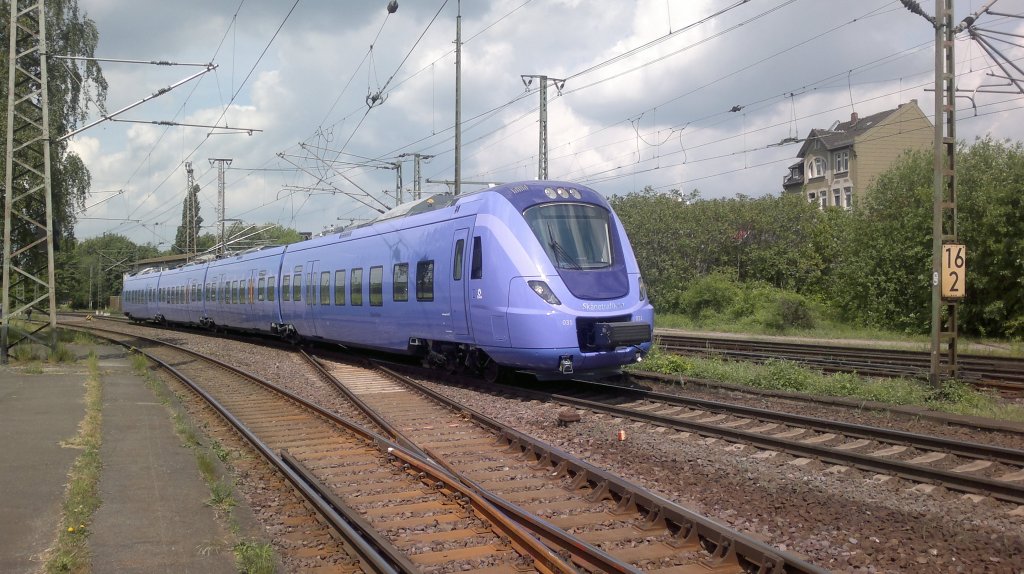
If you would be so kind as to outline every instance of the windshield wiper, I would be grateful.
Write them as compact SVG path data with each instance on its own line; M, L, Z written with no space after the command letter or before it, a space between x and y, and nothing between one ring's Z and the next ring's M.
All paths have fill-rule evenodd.
M575 258L559 243L554 238L554 234L549 223L548 227L549 237L549 246L554 253L556 266L560 268L567 268L577 270L583 270L582 266L576 262ZM562 265L562 258L564 258L566 264Z

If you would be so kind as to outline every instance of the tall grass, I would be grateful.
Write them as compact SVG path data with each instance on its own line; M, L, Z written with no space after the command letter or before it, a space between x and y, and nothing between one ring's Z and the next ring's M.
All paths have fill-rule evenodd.
M664 352L655 347L643 362L631 368L698 379L705 379L762 389L792 391L819 396L845 397L894 405L916 405L943 412L1024 422L1024 408L1003 403L993 394L979 390L965 383L954 381L946 381L941 388L936 389L923 382L906 378L867 378L849 373L826 374L791 361L772 359L760 364L742 361L728 361L716 358L686 357Z

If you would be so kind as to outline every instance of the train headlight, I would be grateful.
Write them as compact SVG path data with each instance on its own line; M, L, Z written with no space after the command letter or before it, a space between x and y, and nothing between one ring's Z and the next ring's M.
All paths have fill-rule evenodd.
M561 301L557 297L552 291L546 282L538 280L531 280L527 283L533 291L540 297L548 303L552 305L561 305Z
M647 290L645 282L642 277L643 276L638 276L639 288L639 298L642 302L647 299Z
M554 189L549 187L545 188L544 192L548 198L553 199L556 197L556 193Z

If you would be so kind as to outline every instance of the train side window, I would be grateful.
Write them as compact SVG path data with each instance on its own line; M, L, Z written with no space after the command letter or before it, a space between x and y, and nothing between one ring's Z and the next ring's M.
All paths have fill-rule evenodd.
M363 272L362 268L355 268L351 270L350 291L350 301L352 306L362 306L362 278Z
M465 241L463 239L459 239L456 243L453 265L453 280L458 281L462 279L463 271L463 263L464 245Z
M232 281L232 303L236 304L240 303L239 292L239 281Z
M270 276L267 280L267 291L266 300L271 302L275 300L275 295L276 277Z
M258 301L264 301L265 298L266 280L264 277L260 277L258 281L258 292L257 297Z
M330 305L330 271L325 271L320 273L320 304L325 305Z
M346 274L345 270L335 270L335 305L345 305L345 300Z
M408 263L400 263L394 265L393 272L393 301L408 301L409 295L409 267Z
M302 276L301 272L297 272L293 274L292 287L292 299L297 302L302 300L301 292L302 284Z
M374 266L370 268L369 281L369 304L372 306L381 306L383 303L383 266Z
M282 298L283 301L290 301L291 293L290 285L291 283L291 277L288 275L284 275L282 278L282 284L281 288Z
M472 258L471 269L471 279L482 279L483 262L483 258L481 240L481 236L475 236L474 238Z
M416 278L416 295L417 301L433 301L434 297L434 260L428 261L421 261L417 263Z

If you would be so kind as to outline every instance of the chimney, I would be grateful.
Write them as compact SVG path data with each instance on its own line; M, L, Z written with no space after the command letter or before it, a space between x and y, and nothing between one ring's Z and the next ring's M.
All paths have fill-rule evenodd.
M856 124L859 118L858 113L856 112L852 112L851 115L850 121L851 125Z

